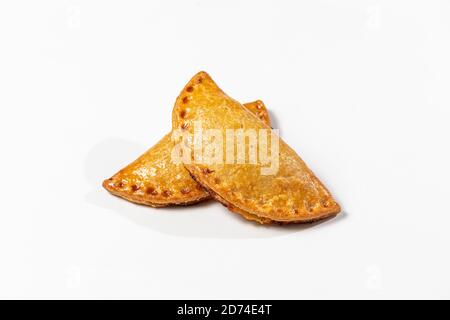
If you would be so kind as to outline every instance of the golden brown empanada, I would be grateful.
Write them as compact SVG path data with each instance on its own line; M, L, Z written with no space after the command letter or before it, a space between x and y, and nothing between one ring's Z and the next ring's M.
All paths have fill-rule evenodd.
M171 161L171 152L173 148L173 143L171 140L171 134L167 134L163 139L133 162L108 179L103 182L103 187L111 193L132 202L143 204L155 207L162 207L172 205L187 205L197 203L203 200L210 198L209 193L191 178L189 172L184 168L183 164L176 164ZM263 102L257 101L245 104L245 108L267 124L270 125L270 121L268 112Z
M222 161L205 163L192 152L191 161L186 162L185 166L193 178L209 191L213 197L244 217L262 223L269 223L273 221L281 223L297 223L312 222L336 215L340 212L340 208L324 185L320 182L297 154L283 141L276 136L278 142L272 145L278 145L278 169L271 174L263 171L267 167L267 163L258 158L255 164L247 162L239 164L229 162L222 154ZM220 130L222 137L226 136L226 130L247 130L251 129L257 132L269 132L270 127L257 119L244 109L242 105L225 94L214 82L206 72L200 72L191 79L177 98L173 112L173 130L177 130L194 137L189 140L191 151L200 148L200 155L204 155L211 144L205 143L204 138L197 141L203 141L199 148L195 143L195 135L200 124L202 132Z

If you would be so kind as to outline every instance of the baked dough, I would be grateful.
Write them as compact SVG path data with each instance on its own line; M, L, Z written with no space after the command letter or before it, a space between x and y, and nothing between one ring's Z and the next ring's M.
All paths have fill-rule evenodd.
M267 166L258 159L257 164L216 163L206 164L196 161L184 164L194 179L210 192L212 196L234 211L251 220L255 220L261 223L302 223L311 222L334 216L340 212L340 208L329 192L302 160L283 140L279 138L279 164L277 173L269 175L261 175L261 169ZM177 99L173 111L172 119L173 123L172 130L184 130L187 134L194 136L196 123L201 122L203 131L210 129L220 129L224 137L226 129L252 129L256 130L265 129L269 131L270 127L245 110L241 104L228 96L218 87L207 73L201 71L191 79ZM203 144L201 148L203 153L207 144ZM194 155L191 160L195 159Z
M162 207L172 205L188 205L197 203L210 198L209 193L191 178L189 172L184 168L183 164L176 164L171 161L171 152L173 148L173 144L170 133L165 136L154 146L133 162L108 179L103 182L103 187L111 193L127 200L135 203L148 205L154 207ZM244 105L246 109L263 121L270 126L269 114L263 102L259 100Z

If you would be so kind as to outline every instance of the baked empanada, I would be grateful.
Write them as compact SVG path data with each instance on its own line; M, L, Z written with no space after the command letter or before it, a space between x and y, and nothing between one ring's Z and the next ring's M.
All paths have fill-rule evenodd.
M272 134L271 146L278 146L278 150L270 153L278 162L277 169L271 173L263 168L267 167L267 159L263 160L261 156L252 164L250 160L230 162L223 152L214 162L201 157L210 152L212 143L204 137L197 140L196 136L200 131L204 134L219 131L219 135L213 135L214 140L225 138L229 131L250 130L271 134L270 127L245 110L241 104L224 93L205 72L200 72L191 79L177 99L173 111L173 130L177 130L192 138L187 139L191 151L190 160L184 163L193 178L203 186L213 197L244 217L262 223L297 223L312 222L336 215L340 212L340 208L324 185L320 182L299 156L281 139ZM240 146L232 147L235 157L239 158L236 151ZM195 150L199 151L199 158Z
M103 182L103 187L111 193L132 202L147 205L154 207L162 207L172 205L187 205L196 203L210 198L209 193L192 179L188 171L184 168L183 164L176 164L171 161L171 152L173 148L173 143L171 140L171 134L167 134L163 139L133 162L108 179ZM248 110L270 126L269 114L263 102L258 100L244 105L247 110Z

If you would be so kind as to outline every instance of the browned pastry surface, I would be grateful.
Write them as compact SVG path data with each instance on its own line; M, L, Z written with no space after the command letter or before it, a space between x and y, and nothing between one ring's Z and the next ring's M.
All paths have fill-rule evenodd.
M340 213L340 208L329 192L306 165L303 161L285 142L279 139L279 169L275 175L261 175L261 168L266 166L259 162L255 164L233 164L217 163L207 165L193 162L185 165L191 175L217 199L233 211L239 213L248 219L255 220L261 223L269 223L273 220L282 223L298 223L311 222L330 217ZM200 72L191 79L177 99L173 111L173 129L183 130L193 135L196 121L201 121L203 130L214 129L219 129L223 131L227 129L271 129L268 125L259 120L243 108L240 103L226 95L214 82L206 72Z
M191 178L189 173L182 164L176 164L171 161L171 153L173 146L171 139L171 134L167 134L154 146L147 151L137 159L108 179L103 182L103 187L111 193L132 202L148 205L154 207L162 207L172 205L188 205L197 203L210 198L209 193ZM270 126L270 121L268 112L263 102L257 101L245 104L244 107Z

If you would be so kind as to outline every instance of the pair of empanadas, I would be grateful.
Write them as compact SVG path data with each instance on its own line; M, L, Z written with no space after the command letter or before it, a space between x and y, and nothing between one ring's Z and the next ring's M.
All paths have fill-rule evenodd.
M261 100L243 105L229 97L218 87L207 73L201 71L191 79L177 98L172 117L172 129L182 141L169 134L135 161L104 182L103 186L113 194L134 202L155 207L193 204L212 197L247 219L263 223L294 223L311 222L339 214L340 208L328 191L294 151L283 141L270 130L270 120L267 110ZM257 157L251 157L249 145L247 156L239 158L239 146L232 147L226 146L226 150L218 154L217 149L211 148L211 140L201 136L197 139L199 124L203 133L214 132L212 136L217 146L225 146L230 132L237 132L236 137L243 133L255 133L256 138L263 139L258 133L269 133L264 145L258 145L260 151L252 153ZM261 146L273 147L271 157L276 156L276 168L269 173L267 157L263 157ZM174 160L174 148L180 143L185 147L183 152L191 151L189 157L180 163ZM215 161L198 160L197 155L212 154ZM240 141L245 143L251 139L244 136ZM234 161L228 160L230 154Z

